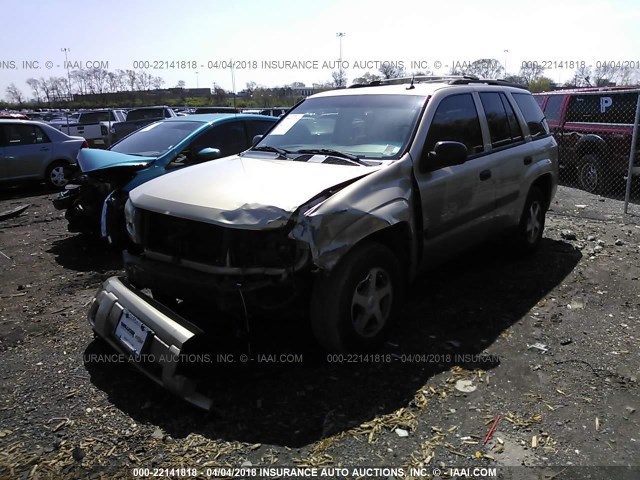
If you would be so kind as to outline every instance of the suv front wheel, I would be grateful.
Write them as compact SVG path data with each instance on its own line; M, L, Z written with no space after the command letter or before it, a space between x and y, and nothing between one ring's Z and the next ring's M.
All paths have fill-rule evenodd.
M323 348L331 352L365 351L373 349L382 343L392 323L401 300L401 271L397 257L386 247L377 243L365 243L349 252L328 275L318 277L313 290L310 315L313 332L317 340Z

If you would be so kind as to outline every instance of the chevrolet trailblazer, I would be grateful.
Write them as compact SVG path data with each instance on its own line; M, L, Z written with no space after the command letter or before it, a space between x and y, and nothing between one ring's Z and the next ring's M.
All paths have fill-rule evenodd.
M128 234L137 248L125 253L126 278L111 277L100 288L88 313L92 329L114 347L135 357L148 353L166 360L152 366L134 363L156 381L195 404L208 408L209 402L181 370L180 356L199 345L207 329L206 322L191 323L170 308L177 300L206 302L220 309L236 304L240 294L247 309L276 308L303 299L316 340L328 351L371 350L382 342L402 302L404 286L425 267L496 234L509 234L514 248L527 254L537 248L543 234L546 213L557 187L557 146L539 106L528 91L505 82L467 77L418 77L318 93L299 103L250 149L242 153L163 176L134 189L125 208ZM146 288L156 299L142 292Z

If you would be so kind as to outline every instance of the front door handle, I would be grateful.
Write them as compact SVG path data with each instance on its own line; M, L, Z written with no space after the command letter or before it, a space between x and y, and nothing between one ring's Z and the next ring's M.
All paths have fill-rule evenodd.
M480 171L479 177L482 182L491 178L491 171L489 170L485 170L481 172Z
M524 163L524 165L530 165L532 162L532 157L530 156L526 156L523 161Z

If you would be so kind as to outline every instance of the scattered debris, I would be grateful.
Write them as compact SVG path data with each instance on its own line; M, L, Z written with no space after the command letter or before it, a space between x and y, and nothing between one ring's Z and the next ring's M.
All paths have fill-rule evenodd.
M501 418L501 415L497 415L495 419L485 437L483 441L483 445L487 445L485 444L490 440L494 433Z
M531 345L527 345L527 349L534 349L538 350L543 354L548 352L549 351L549 347L539 342Z
M30 205L31 204L29 204L25 205L19 206L11 210L5 211L0 213L0 221L1 221L16 217L23 213Z
M457 380L455 386L456 390L461 391L459 392L469 393L475 391L477 388L472 382L471 380Z
M409 432L407 430L399 428L397 428L396 430L395 428L395 433L400 437L407 437L409 436Z
M562 340L561 339L560 344L563 346L565 346L570 344L574 341L570 338L566 338Z

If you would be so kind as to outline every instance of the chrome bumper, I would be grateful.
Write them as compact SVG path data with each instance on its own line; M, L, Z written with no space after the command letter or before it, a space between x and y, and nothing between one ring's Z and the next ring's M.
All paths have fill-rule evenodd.
M129 356L132 364L154 381L191 403L207 411L211 406L211 399L196 391L196 385L194 381L176 372L188 344L193 343L195 338L203 335L202 330L154 300L146 296L122 279L117 277L110 277L104 283L93 299L88 315L89 322L95 333L117 350ZM137 362L131 351L116 337L115 332L122 315L125 311L133 314L151 331L141 353L148 361L144 363Z

